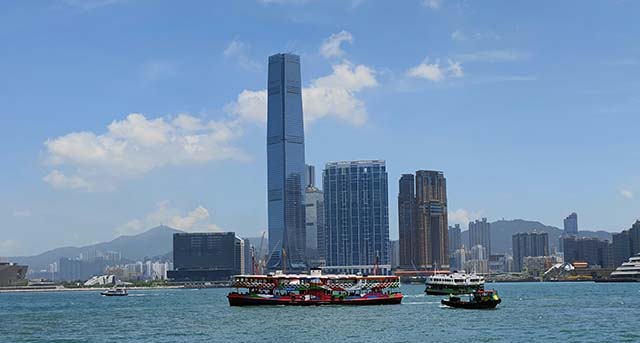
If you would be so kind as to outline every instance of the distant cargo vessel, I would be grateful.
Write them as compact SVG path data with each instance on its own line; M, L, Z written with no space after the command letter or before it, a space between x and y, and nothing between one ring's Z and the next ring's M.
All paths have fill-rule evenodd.
M312 270L312 274L284 274L278 273L271 275L239 275L233 277L232 286L237 290L227 295L230 306L270 305L326 305L330 304L351 305L369 305L400 304L404 295L399 291L400 284L398 276L329 275L323 275L318 271ZM240 289L247 289L242 293Z
M484 277L473 274L469 274L457 272L449 274L438 274L427 277L426 286L425 292L429 295L447 295L468 294L484 288L485 281Z

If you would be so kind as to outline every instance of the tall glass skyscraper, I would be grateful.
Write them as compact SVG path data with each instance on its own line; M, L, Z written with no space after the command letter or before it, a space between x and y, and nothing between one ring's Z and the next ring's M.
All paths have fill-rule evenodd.
M374 265L378 256L378 264L383 265L389 264L389 233L388 210L388 180L385 162L380 160L371 161L352 161L328 163L323 172L323 182L325 207L326 249L326 260L327 266L357 266Z
M299 56L291 54L277 54L269 57L268 80L267 156L268 162L268 224L270 257L267 264L268 269L306 270L305 258L306 242L304 195L305 187L305 166L303 112L302 106L300 60Z

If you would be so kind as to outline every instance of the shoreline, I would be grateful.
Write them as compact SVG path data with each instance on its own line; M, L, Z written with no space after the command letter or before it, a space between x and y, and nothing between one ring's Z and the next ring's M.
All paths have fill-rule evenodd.
M55 287L43 287L39 288L31 287L0 288L0 293L22 293L45 292L72 292L74 291L81 292L96 291L94 292L106 291L112 287L79 288L67 288L60 286ZM138 287L128 287L127 290L143 290L166 289L184 289L184 287L180 285L181 286L160 286Z

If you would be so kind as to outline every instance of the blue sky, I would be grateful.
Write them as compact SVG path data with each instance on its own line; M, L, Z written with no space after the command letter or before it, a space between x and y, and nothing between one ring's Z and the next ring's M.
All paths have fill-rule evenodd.
M565 215L578 211L580 228L619 231L629 227L640 215L640 148L639 144L640 110L640 26L637 22L640 3L632 1L548 1L538 2L425 0L389 1L315 1L311 0L191 1L186 5L168 1L120 0L1 1L0 5L0 212L0 256L34 254L57 246L87 244L139 232L161 223L189 230L226 230L257 237L266 227L266 175L264 97L267 57L280 51L300 54L302 62L307 161L320 169L329 160L386 159L389 176L391 238L397 238L397 182L400 174L422 169L443 170L448 180L450 223L486 217L490 220L526 218L561 227Z

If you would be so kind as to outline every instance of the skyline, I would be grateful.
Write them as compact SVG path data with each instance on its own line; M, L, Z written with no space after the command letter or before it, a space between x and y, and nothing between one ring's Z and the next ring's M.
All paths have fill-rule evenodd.
M474 219L525 218L562 228L563 218L575 211L580 217L580 228L618 232L631 226L638 216L640 184L637 142L638 113L637 82L640 51L634 41L640 28L627 25L640 4L625 2L603 4L561 3L550 14L533 4L509 4L496 9L468 2L442 1L436 9L417 1L394 5L362 1L343 3L265 1L212 5L204 2L177 8L164 3L151 7L146 1L55 1L46 5L16 2L0 3L0 34L11 48L0 57L0 71L10 82L0 83L0 151L4 165L0 203L0 256L29 255L60 246L90 244L164 224L188 231L222 230L255 237L267 229L266 158L266 57L280 51L294 51L301 56L307 163L322 169L329 161L385 159L389 178L389 230L391 239L398 239L397 197L399 175L423 169L443 171L447 177L449 224L463 225ZM542 17L545 27L529 20ZM390 24L371 27L371 20Z

